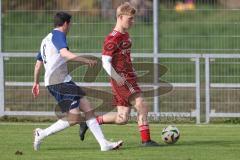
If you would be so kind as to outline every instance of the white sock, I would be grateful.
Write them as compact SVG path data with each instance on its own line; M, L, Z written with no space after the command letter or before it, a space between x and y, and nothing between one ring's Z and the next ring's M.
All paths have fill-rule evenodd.
M98 142L100 146L104 146L106 141L101 129L101 128L96 119L96 118L88 120L87 119L86 123L90 130L93 134Z
M59 120L47 128L41 131L43 132L39 133L42 134L40 135L44 137L43 138L53 134L60 131L64 130L64 129L69 127L70 125L68 121L63 120L59 119Z

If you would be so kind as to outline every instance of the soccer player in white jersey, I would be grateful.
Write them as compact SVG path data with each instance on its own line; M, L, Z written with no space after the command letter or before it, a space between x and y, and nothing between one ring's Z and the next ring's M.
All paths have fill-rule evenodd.
M92 66L96 64L96 61L81 57L78 56L69 51L66 39L66 36L70 28L71 15L65 12L58 12L54 17L54 25L55 29L45 37L42 41L40 51L37 56L36 61L34 72L34 83L32 88L32 92L35 98L39 95L39 78L41 69L44 64L45 74L44 79L45 85L50 93L54 96L58 103L63 113L66 113L66 116L45 129L36 128L34 132L34 145L33 143L34 150L39 150L42 140L48 136L65 129L76 124L79 124L80 116L80 110L85 113L86 122L88 126L98 142L102 151L106 151L116 149L122 145L123 141L111 142L106 140L98 123L96 120L94 113L89 101L85 97L85 92L73 82L71 77L68 73L66 61L74 61L86 64Z

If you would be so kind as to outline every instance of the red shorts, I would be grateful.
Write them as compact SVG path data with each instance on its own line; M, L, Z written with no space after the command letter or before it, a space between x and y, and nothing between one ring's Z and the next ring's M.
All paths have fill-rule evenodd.
M117 83L113 80L111 80L112 89L113 95L113 105L116 106L125 106L127 107L132 106L129 101L130 96L131 96L137 93L141 93L142 92L137 83L135 80L128 81L122 86L117 85Z

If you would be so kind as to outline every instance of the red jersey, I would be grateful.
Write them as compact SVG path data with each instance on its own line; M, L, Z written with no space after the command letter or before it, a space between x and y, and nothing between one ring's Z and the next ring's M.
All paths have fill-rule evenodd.
M131 44L132 46L131 40L128 33L127 32L125 33L124 34L114 30L105 38L104 45L102 53L103 55L107 55L112 57L112 66L119 75L123 76L128 80L136 79L136 76L135 71L133 68L132 62L131 59Z
M105 38L104 45L102 53L104 55L111 56L112 58L111 65L120 76L125 77L126 81L124 85L120 86L116 83L116 81L111 78L112 89L113 93L113 105L116 106L131 106L129 99L132 95L137 93L141 93L141 89L139 87L137 83L137 79L134 68L133 67L130 54L131 54L131 44L132 46L131 40L128 33L127 32L124 34L114 30Z

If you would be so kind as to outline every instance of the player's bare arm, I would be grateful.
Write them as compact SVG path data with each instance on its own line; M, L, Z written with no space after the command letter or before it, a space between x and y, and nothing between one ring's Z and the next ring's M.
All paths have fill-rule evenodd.
M37 60L35 65L34 72L34 83L32 89L32 93L34 97L37 97L39 94L39 80L41 69L43 65L43 62L38 60Z
M67 59L68 60L72 61L81 62L90 66L91 67L97 64L97 61L95 60L93 60L79 56L77 56L77 55L73 53L68 50L66 49L68 48L62 48L60 51L61 56Z

